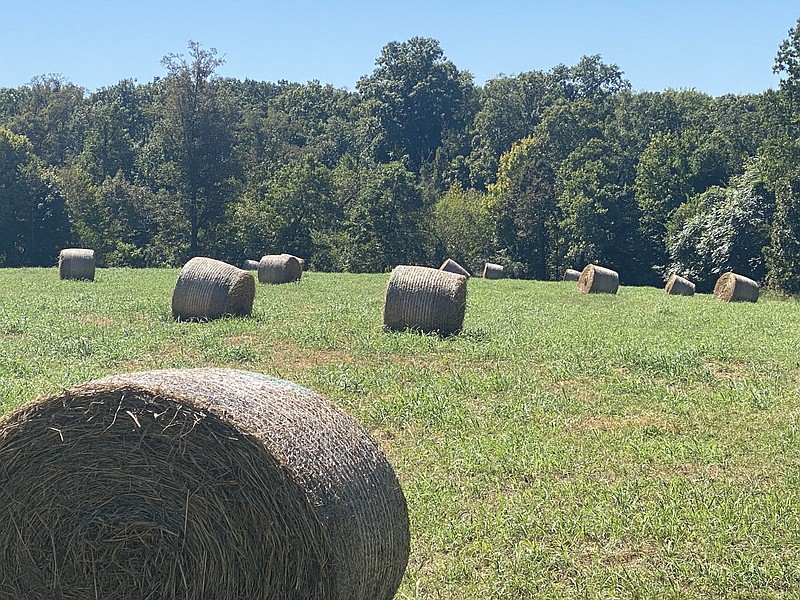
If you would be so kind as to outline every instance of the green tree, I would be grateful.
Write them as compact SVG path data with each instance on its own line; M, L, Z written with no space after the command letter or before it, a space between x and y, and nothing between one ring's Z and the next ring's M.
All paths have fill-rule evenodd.
M657 265L663 268L667 259L666 250L666 225L675 210L693 194L692 177L690 160L691 152L685 139L673 133L665 132L654 135L641 155L637 166L634 187L635 197L641 217L639 227L644 245L641 251L645 254L644 262L650 265Z
M12 130L27 137L33 145L34 151L46 164L53 166L62 166L81 151L85 123L84 90L58 75L47 75L34 78L28 87L28 91L21 96L16 113L9 126Z
M770 243L767 252L767 264L769 271L769 283L776 288L786 293L794 295L800 294L800 167L796 167L792 172L781 180L777 187L775 217L770 236Z
M789 30L789 37L782 42L777 53L773 69L774 73L782 75L780 82L780 88L786 95L793 106L794 118L794 125L800 125L800 88L800 17L795 26Z
M495 181L501 155L510 150L514 143L530 135L538 124L547 104L549 78L544 72L532 71L513 77L502 75L488 81L480 92L480 108L474 118L472 125L472 150L468 161L472 182L481 189Z
M457 69L445 56L437 40L427 38L415 37L403 43L391 42L383 48L372 74L361 78L356 85L363 99L365 109L379 127L380 136L375 150L377 159L382 162L402 160L416 173L424 163L432 161L448 132L456 130L464 131L472 116L474 91L471 74Z
M719 275L729 270L735 271L758 280L764 278L766 271L764 248L769 243L771 225L775 211L775 198L761 179L756 168L750 168L745 173L732 178L728 187L713 186L696 195L675 211L669 224L667 241L671 263L666 273L677 273L693 280L700 291L710 291Z
M413 174L398 162L380 164L368 169L349 155L345 155L334 172L335 198L344 211L343 221L336 236L329 239L337 241L332 246L331 263L339 269L354 272L384 272L399 264L414 264L425 261L424 204Z
M225 62L216 56L216 49L203 50L197 42L189 42L189 59L181 55L172 54L165 56L162 62L168 72L167 78L159 82L157 99L153 109L156 119L154 128L141 159L143 170L156 187L167 192L158 196L178 204L172 208L178 211L185 223L186 233L172 244L185 245L183 252L193 256L202 252L211 253L224 237L224 232L218 229L231 199L236 196L236 189L240 176L234 148L234 126L237 121L235 107L228 96L220 93L215 78L215 70Z
M560 191L558 205L564 216L560 224L564 238L565 261L569 264L580 267L591 261L619 270L623 282L639 283L653 277L650 273L642 272L637 259L639 247L636 231L639 216L630 182L621 177L615 154L606 142L594 137L588 143L572 152L559 166Z
M237 207L235 221L238 225L237 238L242 255L234 257L238 260L253 256L285 252L305 258L310 265L316 266L317 242L328 229L341 218L339 209L333 202L332 176L328 169L312 156L297 159L277 170L275 174L256 184L244 194L241 204Z
M53 264L60 248L64 247L69 235L69 229L62 198L38 159L34 154L32 145L28 139L0 126L0 266L10 267L19 266L44 266Z
M779 92L779 127L760 148L760 166L775 193L776 206L769 247L767 251L768 281L781 291L791 294L800 294L800 222L800 141L800 42L800 18L795 26L789 30L789 37L782 42L775 60L774 72L782 75Z
M94 182L99 185L108 177L113 177L120 171L129 179L133 177L136 166L136 146L145 138L145 131L149 130L148 121L144 113L141 98L132 80L123 80L114 86L100 90L87 99L87 123L82 152L79 156L78 161L84 169L91 174Z
M451 257L473 272L478 272L486 261L494 252L496 218L489 206L489 202L486 194L474 189L465 189L459 184L454 184L435 204L432 209L432 231L443 253L437 258Z
M540 138L527 137L512 146L511 150L501 156L496 183L489 186L490 205L496 220L496 234L497 244L510 262L522 265L516 275L540 279L552 278L560 264L554 264L560 216L556 201L556 174L543 150Z

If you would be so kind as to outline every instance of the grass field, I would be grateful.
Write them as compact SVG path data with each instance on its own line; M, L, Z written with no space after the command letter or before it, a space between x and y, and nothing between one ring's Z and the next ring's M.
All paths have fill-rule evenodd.
M572 283L471 279L464 333L450 339L381 330L381 311L387 276L307 273L299 283L279 286L259 285L252 318L178 324L171 319L170 300L178 270L99 269L95 283L59 281L55 269L0 270L0 400L3 412L37 396L113 373L171 367L228 366L275 375L311 388L355 416L381 444L397 472L408 500L412 531L412 557L398 598L442 599L537 598L798 598L800 589L800 303L763 298L757 304L724 304L706 295L670 298L658 289L622 287L617 296L580 296Z

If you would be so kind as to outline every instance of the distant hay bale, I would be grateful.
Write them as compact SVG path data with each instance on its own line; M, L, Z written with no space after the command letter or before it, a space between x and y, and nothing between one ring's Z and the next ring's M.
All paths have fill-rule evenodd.
M72 248L61 250L59 254L58 266L59 272L59 278L63 280L79 280L94 281L95 275L95 263L94 250L90 249Z
M243 264L242 269L248 271L257 271L259 263L259 261L251 260L247 259L249 260L245 260Z
M744 276L731 272L727 272L718 278L714 288L713 295L714 299L729 302L756 302L759 297L759 286L757 282Z
M391 330L413 329L423 332L437 332L443 335L451 335L462 330L466 307L467 280L465 276L427 267L400 265L392 271L386 289L383 316L384 327Z
M247 316L251 314L255 295L255 281L250 273L224 262L204 257L194 257L185 264L178 277L172 298L172 310L174 318L183 320L196 319L215 319L225 315L236 316Z
M261 258L258 267L258 280L260 283L281 284L297 281L301 278L302 272L302 268L300 262L297 257L286 253L274 255L266 255Z
M669 295L694 296L695 292L695 284L687 279L677 275L678 274L672 274L665 285L665 293Z
M580 276L582 272L572 269L566 269L563 277L563 281L575 282L579 281Z
M619 283L619 277L617 272L610 269L592 264L588 264L583 270L580 275L578 282L578 290L582 293L604 293L617 294Z
M306 388L268 376L230 369L201 368L152 371L111 376L36 400L0 420L0 483L3 494L0 510L0 574L3 598L18 599L159 599L172 600L251 599L391 600L399 587L409 557L409 524L406 502L395 473L378 446L355 420Z
M443 271L449 272L461 275L467 277L471 276L468 270L463 267L458 263L452 259L448 257L442 264L439 269Z
M486 262L484 267L483 274L484 279L503 279L504 266L494 263Z

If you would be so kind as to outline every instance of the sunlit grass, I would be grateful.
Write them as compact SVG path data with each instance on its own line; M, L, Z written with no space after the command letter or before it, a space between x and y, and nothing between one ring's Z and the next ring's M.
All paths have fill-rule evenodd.
M800 304L766 298L753 305L714 302L710 296L670 297L653 288L622 288L617 296L584 296L566 283L471 279L464 333L451 338L382 331L381 310L387 276L307 273L298 284L258 287L252 318L178 324L171 319L170 300L178 270L99 269L95 283L59 281L53 269L0 270L0 402L6 411L37 396L111 373L169 367L228 366L276 375L309 386L352 414L378 439L396 469L408 499L412 528L412 556L399 598L464 599L493 598L794 598L800 596Z

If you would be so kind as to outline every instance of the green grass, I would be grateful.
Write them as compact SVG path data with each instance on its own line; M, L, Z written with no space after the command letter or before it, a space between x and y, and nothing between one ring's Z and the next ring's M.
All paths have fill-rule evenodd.
M0 400L3 412L35 397L112 373L165 367L230 366L279 376L313 389L353 415L378 439L397 471L409 503L413 554L398 598L450 599L521 598L797 598L800 590L800 304L763 298L753 305L714 302L710 296L670 297L655 289L622 287L617 296L583 296L569 283L470 280L465 332L454 338L383 332L380 317L387 276L307 273L297 285L258 286L253 318L178 324L171 319L170 300L178 270L99 269L95 283L59 281L54 269L0 270Z

